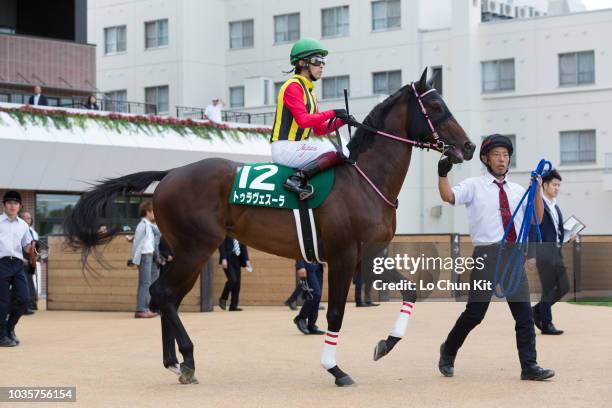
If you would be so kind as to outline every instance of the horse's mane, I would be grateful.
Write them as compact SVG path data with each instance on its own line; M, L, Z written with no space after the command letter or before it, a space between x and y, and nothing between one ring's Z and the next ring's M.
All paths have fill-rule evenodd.
M363 123L373 128L382 130L384 126L384 120L392 106L394 106L398 100L404 96L407 85L406 85L375 106L370 112L364 120ZM350 152L350 159L357 160L359 154L369 149L372 145L374 138L374 133L371 132L362 128L357 128L357 129L347 146Z

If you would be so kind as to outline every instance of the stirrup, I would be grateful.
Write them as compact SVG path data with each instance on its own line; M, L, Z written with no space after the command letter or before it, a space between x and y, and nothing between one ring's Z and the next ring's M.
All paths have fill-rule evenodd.
M305 188L309 188L311 190L309 191L304 191L299 193L299 199L301 200L305 200L311 198L314 194L314 188L312 185L308 184Z

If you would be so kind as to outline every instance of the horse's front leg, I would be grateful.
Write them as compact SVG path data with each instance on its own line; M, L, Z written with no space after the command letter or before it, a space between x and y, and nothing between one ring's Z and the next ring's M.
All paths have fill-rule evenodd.
M338 386L349 386L355 384L352 378L338 367L335 359L337 346L339 339L339 334L343 319L347 297L355 267L357 263L357 251L346 251L341 255L337 255L328 262L329 267L328 274L328 302L329 300L327 315L328 328L324 340L324 345L321 357L321 363L326 370L335 377L335 384Z
M373 358L376 361L388 354L401 339L405 333L410 319L414 311L414 307L416 300L416 290L406 290L401 292L403 300L400 310L394 325L387 338L379 341L375 347ZM395 269L388 271L386 271L383 277L386 282L391 282L400 283L405 277Z

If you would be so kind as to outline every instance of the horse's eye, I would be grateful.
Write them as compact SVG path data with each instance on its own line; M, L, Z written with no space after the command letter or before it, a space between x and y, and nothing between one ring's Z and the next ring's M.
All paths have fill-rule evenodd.
M438 101L433 100L429 105L432 109L434 111L440 113L438 112L443 112L443 108L441 103Z

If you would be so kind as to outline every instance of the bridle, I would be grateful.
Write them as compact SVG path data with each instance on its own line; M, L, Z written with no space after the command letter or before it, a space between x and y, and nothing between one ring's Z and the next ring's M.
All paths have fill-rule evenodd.
M430 129L430 134L433 138L435 142L425 142L423 137L419 140L414 140L405 138L378 130L366 124L355 121L351 121L348 125L358 127L375 134L381 136L407 144L417 148L429 150L434 150L439 152L445 154L451 146L445 143L441 140L437 131L424 105L422 98L432 92L436 92L436 88L432 88L421 94L418 93L414 81L410 86L418 103L420 110L424 117ZM375 185L371 180L355 162L351 162L351 164L356 170L382 199L385 203L394 208L398 208L398 201L396 198L395 202L390 201ZM328 134L333 121L339 144L335 146L341 152L342 146L340 142L340 138L338 128L334 120L328 123Z

